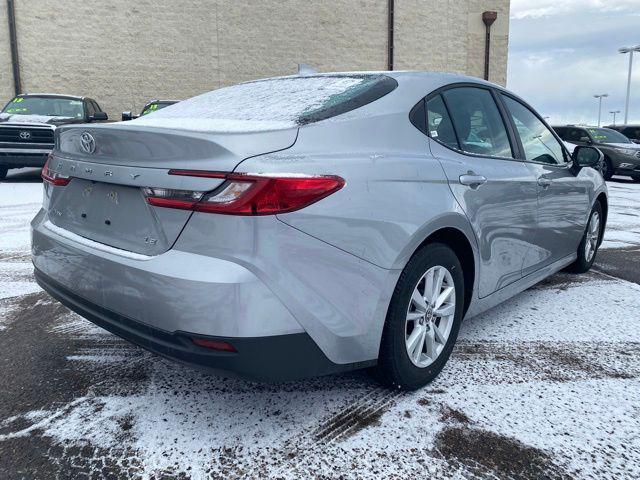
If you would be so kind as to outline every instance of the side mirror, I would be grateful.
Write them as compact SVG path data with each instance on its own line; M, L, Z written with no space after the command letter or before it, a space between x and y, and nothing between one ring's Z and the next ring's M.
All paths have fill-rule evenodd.
M587 136L582 136L584 137L580 137L579 141L581 142L588 143L592 143L589 137Z
M582 168L583 167L599 168L602 164L604 157L603 153L597 148L589 146L576 146L572 154L572 159L575 165Z
M108 115L104 112L95 112L94 114L89 117L89 121L104 121L108 120Z
M122 112L122 121L128 121L132 119L132 112L130 111L124 111L126 112Z

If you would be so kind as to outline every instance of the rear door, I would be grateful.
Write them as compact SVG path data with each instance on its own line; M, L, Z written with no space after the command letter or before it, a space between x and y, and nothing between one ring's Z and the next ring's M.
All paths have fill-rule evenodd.
M525 275L576 252L584 230L590 206L590 195L591 181L586 177L581 177L577 171L571 168L568 152L535 112L515 98L501 94L502 100L517 133L517 139L527 165L536 178L538 194L538 223L535 238L535 248L530 251L526 259L523 272ZM573 138L581 138L585 130L578 128L570 128L568 133Z
M521 278L523 259L531 248L537 220L537 192L534 175L523 162L516 159L508 128L495 101L495 95L491 89L480 86L454 86L434 93L427 97L427 128L429 135L434 141L430 142L433 155L439 159L445 171L452 191L468 218L475 232L480 250L479 295L484 297Z

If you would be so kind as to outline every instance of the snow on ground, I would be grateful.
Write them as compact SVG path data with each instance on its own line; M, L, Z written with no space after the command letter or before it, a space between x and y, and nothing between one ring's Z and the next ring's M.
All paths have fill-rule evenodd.
M640 245L640 183L622 183L614 181L607 183L610 197L610 207L607 228L602 248L616 248L628 246Z
M109 334L53 302L29 280L28 220L37 212L41 185L0 184L0 336L7 336L22 325L32 335L23 347L43 349L61 388L0 419L0 451L26 451L25 466L44 456L48 470L41 478L70 478L92 471L132 478L281 478L409 478L564 478L640 478L640 286L595 272L582 276L559 274L495 308L464 323L452 359L435 382L418 392L400 393L380 388L364 371L277 385L259 384L208 374L154 356ZM610 183L611 205L606 247L640 245L640 184ZM26 352L27 366L37 353ZM32 375L42 368L34 364Z

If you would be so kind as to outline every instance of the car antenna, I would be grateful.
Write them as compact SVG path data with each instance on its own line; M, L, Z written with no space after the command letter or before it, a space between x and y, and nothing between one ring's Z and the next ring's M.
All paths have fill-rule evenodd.
M298 75L304 76L307 75L313 75L318 73L318 71L313 67L307 64L301 63L299 64L298 65Z

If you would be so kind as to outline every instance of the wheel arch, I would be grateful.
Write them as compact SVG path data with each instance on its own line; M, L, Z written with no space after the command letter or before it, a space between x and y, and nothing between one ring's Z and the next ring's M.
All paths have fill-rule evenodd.
M446 245L452 249L458 258L462 266L464 282L465 299L464 304L464 313L466 313L470 305L473 295L476 278L476 268L474 250L471 243L465 234L459 229L452 227L444 227L435 231L425 238L416 251L421 248L429 244L436 243L441 243Z

